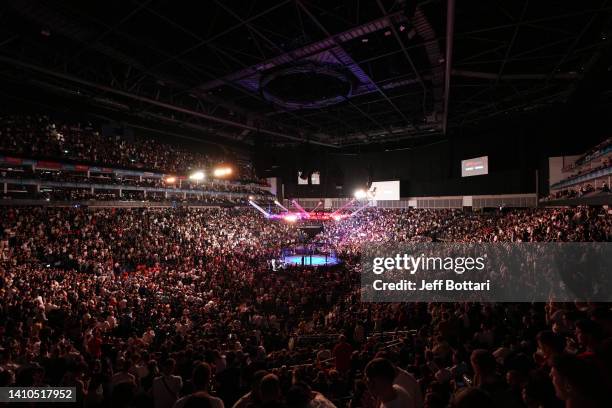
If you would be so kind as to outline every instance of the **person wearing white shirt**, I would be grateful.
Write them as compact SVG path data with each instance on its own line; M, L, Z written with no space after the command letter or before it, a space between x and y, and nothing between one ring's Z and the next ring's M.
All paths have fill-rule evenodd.
M402 387L414 400L416 408L423 408L424 404L423 395L419 385L415 377L410 373L406 371L395 365L394 364L396 372L396 378L395 376L394 384ZM388 356L386 352L378 352L375 357L386 358L388 359Z
M416 408L422 408L424 405L422 393L419 385L415 377L410 373L398 367L396 367L397 374L395 379L394 384L400 386L412 396L414 400Z
M397 374L396 369L390 361L384 358L376 358L369 362L365 369L366 381L369 391L376 400L376 407L381 408L416 408L415 400L404 388L394 383Z
M173 375L176 364L174 360L170 358L163 364L163 375L154 379L152 389L153 392L154 408L172 408L177 399L183 384L180 376Z
M129 372L130 365L128 361L127 361L122 358L118 359L117 367L121 370L117 372L112 376L111 381L112 385L115 386L122 383L131 383L136 385L136 379L134 375Z

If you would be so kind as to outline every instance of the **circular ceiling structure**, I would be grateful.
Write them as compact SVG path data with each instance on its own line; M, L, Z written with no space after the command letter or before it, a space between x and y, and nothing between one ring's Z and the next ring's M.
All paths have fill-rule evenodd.
M261 78L260 87L263 97L270 102L287 109L310 109L321 108L336 104L345 100L352 95L353 87L351 79L345 72L343 67L330 65L323 65L311 63L284 68L266 74Z

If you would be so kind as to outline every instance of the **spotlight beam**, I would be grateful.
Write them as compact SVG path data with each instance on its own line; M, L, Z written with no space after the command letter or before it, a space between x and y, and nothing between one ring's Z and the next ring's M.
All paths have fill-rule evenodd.
M309 214L311 214L315 211L322 205L322 201L319 201L317 205L314 209L309 212Z
M365 203L364 205L360 207L356 210L351 213L350 213L349 217L351 217L355 215L364 209L370 206L369 203Z
M332 212L331 216L338 214L339 212L352 205L356 200L353 198L345 204L333 212Z
M274 200L274 204L275 204L284 210L284 211L288 212L290 211L277 200Z
M305 218L309 218L309 213L305 211L305 209L299 205L299 204L296 200L292 200L292 204L302 213L307 217Z
M268 213L262 208L252 200L249 200L248 203L260 212L267 218L271 217L270 216L270 214Z

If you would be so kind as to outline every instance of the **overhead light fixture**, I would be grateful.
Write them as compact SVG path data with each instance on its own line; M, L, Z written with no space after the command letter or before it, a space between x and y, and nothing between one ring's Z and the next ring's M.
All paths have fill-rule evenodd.
M231 167L220 167L214 169L213 174L214 177L225 177L231 175L233 171Z
M359 200L367 197L367 192L363 189L359 189L354 192L354 197Z
M189 175L189 179L193 181L200 181L204 179L205 177L205 175L203 171L197 171Z
M288 214L283 217L284 220L291 223L296 222L298 218L298 216L294 214Z

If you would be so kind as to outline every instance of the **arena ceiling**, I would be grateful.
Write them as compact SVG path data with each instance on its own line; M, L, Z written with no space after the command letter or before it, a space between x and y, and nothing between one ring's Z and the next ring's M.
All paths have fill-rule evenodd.
M167 0L136 0L93 2L77 1L5 0L0 7L0 90L6 105L15 99L53 108L78 106L100 116L205 135L230 142L251 144L259 137L276 144L309 142L334 148L440 137L458 127L495 117L541 109L566 102L596 67L608 63L612 34L611 5L609 1L562 1L508 0L500 1L382 0L311 0L178 2ZM607 82L599 87L600 94L608 95Z

